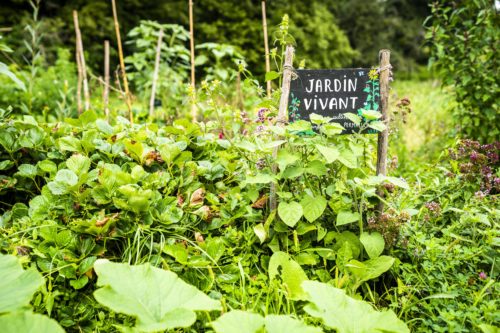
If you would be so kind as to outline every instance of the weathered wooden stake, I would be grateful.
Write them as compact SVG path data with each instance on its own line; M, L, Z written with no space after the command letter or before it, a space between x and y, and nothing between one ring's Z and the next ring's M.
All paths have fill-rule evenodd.
M386 126L386 129L378 134L377 161L376 171L377 175L381 175L385 176L387 173L387 158L388 144L389 118L389 88L390 66L390 50L384 49L379 52L380 70L380 92L382 120ZM383 202L379 201L377 208L379 214L383 213L384 206ZM378 195L383 197L383 191L379 190Z
M287 45L285 53L285 59L283 69L283 79L280 102L278 111L277 122L278 126L283 126L288 120L288 102L293 69L293 63L294 49L292 45ZM277 208L276 191L276 183L271 183L270 202L270 210L273 211ZM278 153L279 147L275 147L272 155L274 160L276 160ZM275 162L272 166L272 172L276 173L277 169L277 165Z
M190 42L191 64L191 84L193 91L193 102L191 106L191 114L194 123L197 119L197 110L195 102L196 98L195 77L195 62L194 39L194 30L193 7L193 0L189 0L189 14L190 36Z
M78 114L81 114L83 109L82 106L81 92L82 88L82 84L83 80L82 73L80 57L78 42L77 40L75 44L76 48L75 57L76 58L77 68L78 79L77 84L77 108Z
M152 88L149 109L149 113L150 117L153 117L154 113L154 106L156 90L157 83L160 63L161 49L162 42L163 36L163 28L160 28L158 39L156 51L155 64L153 76Z
M121 40L119 23L117 15L116 5L115 0L112 0L112 8L114 21L115 31L117 39L119 58L121 71L125 92L125 97L126 103L129 113L129 119L132 125L134 123L133 114L132 110L131 99L125 67L124 60L122 45Z
M110 72L110 66L109 41L105 39L104 46L104 77L103 98L103 105L105 113L106 119L109 120L109 94Z
M83 45L80 28L79 29L78 12L74 9L73 14L76 38L77 50L77 61L79 60L83 84L83 88L85 103L85 111L90 110L90 96L87 77L86 66L84 54Z
M262 21L264 38L265 56L265 67L266 73L270 72L270 56L268 42L267 24L266 11L266 0L262 0L261 4L262 6ZM270 97L271 95L271 81L267 81L266 84L267 96Z

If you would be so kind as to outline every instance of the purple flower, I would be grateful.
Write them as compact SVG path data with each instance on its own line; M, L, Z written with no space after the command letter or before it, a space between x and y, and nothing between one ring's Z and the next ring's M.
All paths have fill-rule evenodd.
M481 272L479 273L479 277L481 280L485 280L487 278L487 274L485 272Z

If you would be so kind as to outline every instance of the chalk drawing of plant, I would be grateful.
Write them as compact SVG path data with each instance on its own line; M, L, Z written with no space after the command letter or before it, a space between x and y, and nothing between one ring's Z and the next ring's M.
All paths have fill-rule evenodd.
M297 98L292 92L291 94L291 100L290 104L288 108L289 114L289 119L291 123L296 121L299 120L300 120L300 116L301 116L299 112L300 103L301 103L299 98Z

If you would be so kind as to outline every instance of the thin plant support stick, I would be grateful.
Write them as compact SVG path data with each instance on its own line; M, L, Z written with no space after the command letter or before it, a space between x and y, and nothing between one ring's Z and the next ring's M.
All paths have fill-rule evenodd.
M73 12L73 16L75 28L77 48L77 57L79 60L83 83L83 88L85 103L85 111L90 110L90 96L88 83L86 70L86 66L84 54L83 45L80 28L79 27L78 13L75 9Z
M104 46L104 77L103 98L103 105L105 112L106 119L109 120L109 94L110 72L110 66L109 41L105 39Z
M261 4L262 6L262 21L264 38L265 58L265 66L266 74L271 71L270 70L270 57L268 41L267 23L266 12L266 0L262 0ZM271 98L271 81L267 81L266 86L267 96Z
M194 30L193 7L193 0L189 0L189 9L190 41L191 64L191 85L193 96L193 101L191 107L191 114L194 123L197 119L197 111L195 101L196 101L195 74L195 62L194 39Z
M77 66L78 79L77 84L77 106L78 114L81 114L83 109L82 106L82 101L81 97L82 85L83 80L82 75L81 63L80 59L79 46L78 42L76 42L76 51L75 55Z
M380 91L382 120L386 126L386 129L379 133L378 136L377 158L376 171L377 175L387 176L387 161L389 121L389 88L390 66L390 50L384 49L379 51L380 71ZM377 210L380 215L383 211L384 205L383 201L378 201ZM381 198L383 195L383 191L379 189L378 194Z
M288 120L288 102L293 69L293 63L294 49L292 45L287 45L285 53L285 59L283 69L283 79L280 102L278 111L277 122L278 126L283 126ZM277 206L276 193L276 183L271 183L270 200L270 210L272 211L276 210ZM278 153L279 147L275 147L272 155L274 160L276 160ZM273 174L277 172L277 166L275 162L272 166L272 170Z
M129 114L129 119L132 125L134 122L132 108L131 103L131 99L125 67L124 60L122 45L121 41L119 21L118 20L115 0L112 0L112 8L114 21L115 31L117 39L118 51L119 55L119 59L125 94L125 99Z
M160 29L158 37L158 40L156 50L155 64L153 76L151 95L149 109L149 116L153 118L154 112L154 108L156 89L158 78L160 62L161 50L163 35L163 29Z
M244 99L242 90L241 85L241 74L238 70L236 81L236 94L237 103L236 101L237 107L241 110L245 109L244 108L244 102L243 104Z

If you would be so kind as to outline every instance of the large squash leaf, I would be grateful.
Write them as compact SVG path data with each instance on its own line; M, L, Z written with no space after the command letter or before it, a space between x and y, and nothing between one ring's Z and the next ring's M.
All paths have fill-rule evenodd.
M337 330L337 333L408 333L409 329L404 322L397 318L396 314L390 310L380 312L375 310L369 303L359 300L354 299L346 295L344 291L327 284L313 281L306 281L301 285L308 295L308 299L311 303L307 305L304 309L307 313L314 317L321 318L327 327Z
M0 325L2 333L64 333L64 331L56 321L46 316L26 311L27 312L15 312L0 316Z
M269 315L264 318L258 314L237 310L226 313L217 319L217 320L211 323L216 333L232 333L236 332L241 333L259 333L263 332L272 333L320 333L322 332L321 328L309 326L300 320L284 315Z
M136 266L131 266L127 264L113 263L107 260L102 259L95 262L94 268L98 276L97 285L103 287L94 292L96 300L114 311L137 317L136 329L145 332L162 331L179 327L188 327L194 323L196 319L195 311L204 311L221 310L220 302L212 299L194 287L181 280L175 273L156 268L148 264Z
M2 313L14 311L28 305L34 293L44 282L43 277L35 269L23 270L20 262L16 257L9 255L0 255L0 313Z

